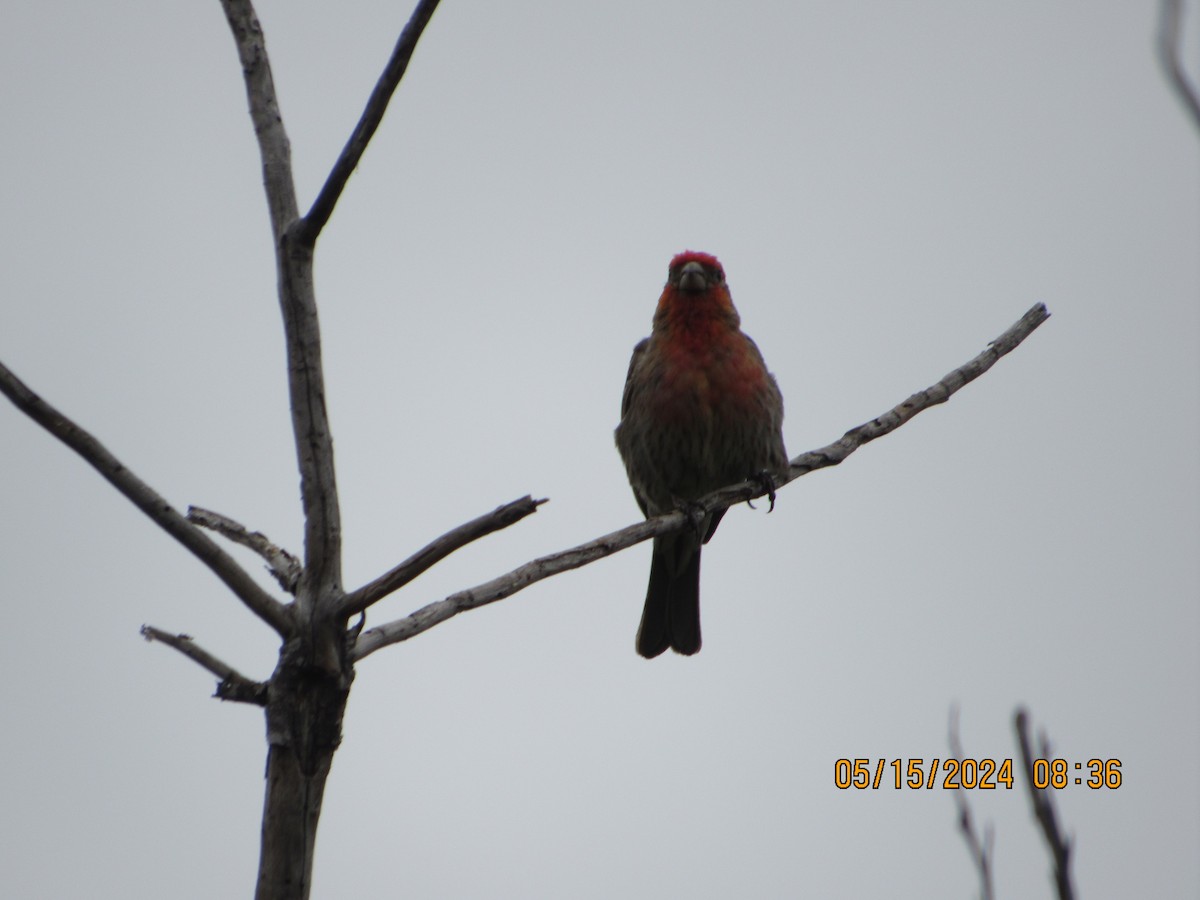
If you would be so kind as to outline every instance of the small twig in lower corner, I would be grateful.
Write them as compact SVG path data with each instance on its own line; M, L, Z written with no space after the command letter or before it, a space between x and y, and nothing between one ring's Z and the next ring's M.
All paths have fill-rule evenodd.
M1036 788L1034 778L1034 759L1052 759L1049 743L1043 731L1039 737L1036 758L1032 752L1028 732L1028 712L1023 708L1018 708L1014 720L1024 772L1029 791L1033 814L1040 825L1046 842L1050 849L1054 866L1054 877L1059 900L1074 900L1075 895L1070 873L1070 858L1073 847L1071 839L1063 836L1049 788Z

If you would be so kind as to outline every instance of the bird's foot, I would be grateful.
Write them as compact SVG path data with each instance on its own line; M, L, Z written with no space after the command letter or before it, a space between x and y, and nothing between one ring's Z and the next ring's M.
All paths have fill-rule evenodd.
M756 481L763 490L769 501L768 513L773 511L776 499L776 482L774 477L768 470L764 469L747 480ZM752 509L756 509L752 501L748 500L747 504Z
M700 540L704 539L704 522L707 512L703 505L692 500L685 500L673 496L672 500L676 508L687 516L693 530Z

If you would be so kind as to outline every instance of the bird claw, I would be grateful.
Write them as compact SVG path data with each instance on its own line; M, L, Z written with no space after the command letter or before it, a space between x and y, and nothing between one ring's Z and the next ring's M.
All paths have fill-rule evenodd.
M703 505L691 500L685 500L673 497L674 504L679 511L683 512L688 519L695 534L702 540L704 536L703 528L706 511Z
M759 484L769 501L768 514L773 511L776 499L776 484L774 476L767 470L763 469L748 480L755 481ZM752 509L757 509L751 500L747 500L747 505Z

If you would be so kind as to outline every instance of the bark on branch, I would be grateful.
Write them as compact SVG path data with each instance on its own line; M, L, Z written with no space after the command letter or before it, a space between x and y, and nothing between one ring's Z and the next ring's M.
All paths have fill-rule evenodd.
M148 625L142 625L140 632L148 642L160 642L172 647L220 679L214 696L224 700L248 703L265 707L267 700L268 684L251 680L198 645L189 635L183 634L174 635Z
M535 559L502 576L430 604L405 617L361 632L351 655L355 662L386 646L409 639L458 614L504 599L536 582L606 557L650 538L691 527L691 519L684 511L676 511L626 527L575 547ZM1000 358L1013 350L1050 315L1043 304L1037 304L975 358L952 371L937 383L917 393L879 417L847 432L842 438L822 448L799 455L791 461L787 478L775 487L780 487L814 470L839 464L859 447L893 431L924 410L947 401L949 397L992 367ZM709 512L762 496L768 492L758 480L725 487L703 498L694 505Z
M421 0L403 30L386 65L369 98L360 119L343 149L307 215L297 225L296 241L312 248L329 218L348 181L382 120L388 105L405 72L419 40L438 5L439 0Z
M188 550L224 582L247 607L282 636L290 634L292 624L288 609L269 594L229 555L107 450L96 438L37 395L4 365L0 362L0 390L24 413L80 456L132 503Z
M221 534L227 538L256 552L266 561L268 570L284 590L294 594L301 572L300 563L292 554L272 542L261 531L249 532L244 526L232 519L219 513L194 506L188 506L187 518L190 522Z

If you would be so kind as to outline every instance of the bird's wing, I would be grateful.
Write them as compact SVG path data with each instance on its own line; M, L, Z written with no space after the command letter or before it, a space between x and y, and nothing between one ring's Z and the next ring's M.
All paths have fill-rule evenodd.
M632 397L635 389L633 377L634 371L638 365L649 343L649 338L643 338L634 348L631 358L624 388L621 409L621 417L624 418L628 411L632 401Z

